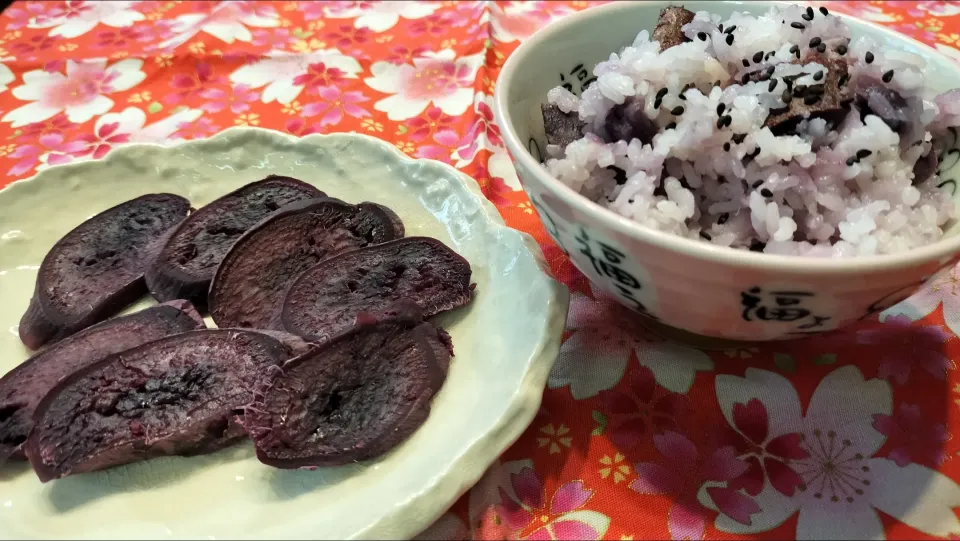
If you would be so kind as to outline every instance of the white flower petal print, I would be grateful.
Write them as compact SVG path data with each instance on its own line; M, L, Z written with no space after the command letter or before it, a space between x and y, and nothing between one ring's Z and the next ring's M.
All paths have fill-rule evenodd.
M833 430L843 435L851 441L851 447L856 449L865 456L872 455L881 447L886 438L871 426L873 414L891 415L892 411L892 393L889 383L881 379L873 379L865 381L860 370L853 366L845 366L833 371L822 380L814 392L806 413L807 433L818 429L824 433ZM853 395L857 400L850 400Z
M140 69L143 65L143 60L139 59L124 59L114 64L106 70L108 76L111 77L110 86L111 91L123 91L128 90L143 81L147 75Z
M464 114L473 103L473 89L469 88L460 88L451 94L445 97L432 100L434 104L442 110L446 114L452 116L458 116Z
M247 26L263 28L276 27L280 24L278 16L272 12L258 13L256 9L252 11L242 2L221 2L207 14L192 13L182 15L176 18L173 30L177 35L159 45L161 49L175 47L185 42L198 33L204 32L218 38L229 45L237 40L247 42L252 41L252 35Z
M104 114L112 108L114 104L113 100L105 96L99 95L87 103L69 108L66 111L67 118L72 122L77 124L86 122L96 116Z
M782 427L784 433L800 432L802 413L798 396L793 386L786 377L773 372L748 367L743 378L729 375L717 375L715 379L716 394L721 411L730 426L734 426L733 408L736 403L746 404L753 399L758 399L764 404L776 404L776 408L767 409L768 423L772 426Z
M210 35L215 37L228 44L235 42L233 41L250 42L252 39L252 35L249 29L239 22L214 22L208 23L203 26L203 31Z
M870 461L870 468L876 477L884 479L884 483L893 489L876 492L871 499L874 506L881 511L896 518L911 527L937 537L946 537L951 534L960 536L960 525L953 508L960 506L960 487L951 479L938 472L916 464L899 467L892 460L876 458Z
M146 119L146 113L140 109L135 107L129 107L118 113L111 113L100 116L94 124L94 133L100 133L104 126L114 123L119 124L113 133L120 134L134 134L140 131L144 126Z
M145 19L144 15L132 8L135 2L129 1L111 1L107 2L76 2L70 3L77 9L69 9L59 17L33 19L27 26L31 28L52 28L48 35L62 37L70 39L86 34L100 24L116 28L128 27L137 22Z
M951 508L960 506L960 489L954 481L928 468L914 464L903 468L886 459L871 457L886 439L872 427L873 415L892 413L892 390L886 382L878 379L865 380L859 368L845 365L824 377L814 392L803 419L785 419L784 409L798 415L801 410L797 394L785 390L782 377L749 369L744 379L728 376L717 377L718 400L729 422L732 403L760 399L768 413L768 440L794 432L799 423L806 458L792 460L790 467L804 480L792 497L788 497L773 489L768 478L760 494L754 499L762 511L751 516L751 524L745 526L721 515L714 522L719 530L736 534L754 534L776 528L799 510L796 538L812 539L858 538L863 539L883 539L884 531L876 510L882 511L925 533L940 536L960 532L960 526ZM715 508L702 493L700 502Z
M6 113L1 120L4 122L11 122L11 128L21 127L35 122L39 122L51 118L61 111L59 108L46 106L37 100Z
M374 105L374 109L382 112L386 112L389 120L400 121L415 117L420 114L426 109L430 102L426 100L415 100L405 99L399 93L379 101Z
M401 17L408 19L417 19L431 15L439 6L429 2L404 1L406 2L377 2L367 7L341 11L328 10L327 16L333 18L356 18L353 25L357 28L367 28L376 32L383 32L396 25Z
M548 380L548 387L555 388L569 386L571 394L576 401L595 396L601 391L613 388L622 378L625 372L630 353L629 349L614 347L597 349L598 342L590 337L591 330L581 330L570 336L562 346L557 360Z
M156 122L145 127L134 134L131 140L139 142L162 142L174 139L172 136L180 128L181 124L194 122L203 115L203 109L187 109L178 112L162 120Z
M365 83L371 88L383 93L389 93L394 90L406 81L406 79L415 73L415 68L411 66L403 64L399 65L389 62L376 62L371 67L371 74L374 76L365 79Z
M715 527L721 531L738 535L754 534L771 530L780 526L794 515L797 511L797 505L793 499L785 496L779 492L771 485L767 483L764 488L753 501L761 503L759 511L750 515L750 524L743 524L722 513L717 516ZM705 489L714 486L725 486L720 483L707 483L698 493L698 500L706 507L714 511L720 511L707 493Z
M640 364L648 367L653 372L655 379L659 385L673 392L683 394L687 393L693 384L698 371L711 371L715 368L711 358L703 352L692 348L669 342L656 343L645 344L637 348L637 356Z
M940 272L929 280L917 293L905 300L881 313L879 318L881 322L890 317L903 315L916 322L934 312L939 305L943 303L943 313L948 327L956 334L960 329L960 264Z
M10 69L4 64L0 63L0 93L5 92L8 88L10 83L15 81L16 77Z
M490 157L488 161L488 171L492 177L498 178L502 178L507 186L516 191L522 189L522 187L518 178L515 167L506 150L501 148L497 148Z
M326 67L340 70L345 78L357 78L362 68L356 59L344 55L335 49L326 49L312 52L308 54L292 54L280 51L269 52L265 58L238 68L229 77L233 83L246 85L251 88L265 87L261 98L264 103L278 102L284 104L292 102L303 90L305 86L295 84L294 80L299 76L308 73L310 65L323 63Z
M883 526L877 513L868 506L843 506L835 509L823 508L809 509L801 507L797 521L796 538L806 540L820 540L829 541L839 539L881 540L885 538Z

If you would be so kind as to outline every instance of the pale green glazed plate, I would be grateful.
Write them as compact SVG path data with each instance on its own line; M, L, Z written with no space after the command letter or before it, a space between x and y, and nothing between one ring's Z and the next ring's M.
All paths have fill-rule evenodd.
M355 134L313 135L300 139L269 130L236 127L209 139L172 146L132 145L111 152L104 160L53 167L0 191L0 374L29 357L17 336L18 320L28 304L39 263L57 239L91 215L146 192L172 192L189 198L195 207L268 174L293 175L347 202L374 201L389 205L403 218L408 234L438 237L471 262L478 293L472 305L437 318L453 337L456 353L445 385L436 397L428 420L411 438L389 454L372 463L307 471L281 471L259 464L248 442L210 456L189 458L164 458L41 484L25 465L0 467L0 538L166 539L277 538L295 539L410 538L437 519L527 427L538 409L547 376L558 352L569 299L567 290L545 274L541 251L529 236L506 227L495 208L480 193L474 180L442 163L410 159L382 140ZM154 303L143 299L137 309Z

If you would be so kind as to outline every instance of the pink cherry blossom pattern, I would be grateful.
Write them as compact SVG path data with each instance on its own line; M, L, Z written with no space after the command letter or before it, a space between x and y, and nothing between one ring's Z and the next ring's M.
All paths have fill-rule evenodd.
M48 164L55 165L71 162L75 157L83 155L86 149L86 144L81 141L66 142L63 135L58 133L48 133L38 137L37 144L19 145L8 157L19 161L6 173L11 176L20 176L32 170L39 162L43 155L49 154Z
M309 124L304 118L294 117L287 120L284 128L287 133L300 137L315 133L323 133L323 125L319 123Z
M163 100L168 104L175 105L195 96L197 96L206 89L217 84L228 84L227 80L224 76L215 74L212 68L208 63L200 61L194 64L194 71L191 73L181 73L173 76L170 84L174 91L166 96Z
M432 139L437 145L420 145L415 155L417 158L425 158L444 162L449 164L453 164L452 157L457 151L462 140L456 132L451 129L444 129L433 134Z
M469 162L474 160L479 149L483 148L498 147L503 148L503 143L500 129L495 123L491 109L485 102L479 101L475 108L478 115L469 129L464 140L470 142L458 150L459 159Z
M287 28L274 28L272 29L255 29L251 31L253 38L251 42L254 46L261 47L273 51L284 50L289 44L293 43L296 39Z
M405 120L419 115L432 103L445 113L454 116L460 115L467 111L473 103L474 93L474 78L484 58L482 54L457 58L454 51L446 49L438 53L431 53L427 56L413 59L413 66L406 64L399 65L388 62L376 62L371 67L372 76L365 79L366 84L379 92L390 95L375 103L374 109L385 112L390 120Z
M323 115L320 121L320 126L335 125L339 123L345 115L355 118L361 118L371 116L370 112L358 105L370 99L358 91L343 92L336 86L319 87L316 93L323 101L311 103L304 106L303 115L308 116Z
M330 43L341 50L346 50L370 42L375 34L369 28L356 28L352 25L348 24L343 25L339 25L333 30L326 33L323 37Z
M560 486L553 495L548 504L541 481L531 468L523 468L520 472L511 475L511 484L517 499L510 496L500 487L501 503L500 514L506 526L518 539L535 540L568 539L599 539L601 535L593 526L575 518L564 516L583 508L593 496L594 491L585 488L583 481L579 480L570 481Z
M513 191L506 183L503 178L494 176L487 172L486 166L481 165L477 167L478 172L474 173L476 178L489 177L488 181L481 183L481 191L485 197L497 206L504 206L509 204L509 200L505 196Z
M411 49L403 45L390 49L390 55L386 57L386 61L398 65L412 63L415 58L423 57L424 53L429 51L429 47L421 46L415 47Z
M409 139L419 142L440 131L456 129L457 119L448 115L444 114L442 110L432 105L423 115L413 118L406 122L409 132Z
M181 122L178 126L172 137L178 139L199 139L211 136L219 132L222 128L211 121L208 117L204 116L192 122Z
M67 0L61 3L50 3L54 5L44 12L38 13L33 22L38 26L43 27L56 22L60 19L74 19L82 17L84 14L94 10L94 6L92 2L88 2L73 0Z
M791 460L799 460L808 458L809 454L801 447L802 437L800 433L789 433L770 439L768 417L766 406L759 400L754 398L745 404L735 403L732 410L733 426L739 439L737 448L741 451L739 457L749 463L749 469L728 484L731 489L744 489L748 495L757 496L763 489L768 479L773 488L785 496L792 497L799 486L803 485L803 478L790 466Z
M873 414L873 428L887 437L887 444L893 448L887 457L901 467L905 467L913 463L925 465L932 468L937 468L942 465L946 457L944 445L949 438L945 424L932 422L921 414L919 404L901 404L893 415Z
M424 36L429 36L436 37L446 35L454 22L454 18L452 14L448 12L442 12L440 13L435 13L424 18L413 21L409 27L408 34L413 37Z
M677 418L685 412L689 402L687 396L663 391L657 384L653 373L647 366L637 365L624 376L624 380L615 388L601 393L601 411L607 418L607 432L611 441L621 450L632 450L636 448L652 435L676 428Z
M9 44L9 51L16 57L21 60L33 62L39 58L38 54L51 49L57 42L56 38L51 37L44 35L34 35L27 39L19 40Z
M97 159L101 158L107 154L111 148L117 145L129 142L131 134L119 132L120 122L111 122L95 128L94 133L80 136L77 141L83 141L92 158Z
M133 26L129 27L104 30L97 33L93 47L99 49L111 48L118 49L129 48L135 43L142 43L154 39L154 35L147 27L141 26Z
M209 113L215 113L229 107L230 111L235 114L243 113L250 110L251 104L260 100L260 93L243 84L239 84L234 86L225 88L205 88L199 92L199 96L207 100L201 107L205 111Z
M303 86L309 93L316 94L319 88L339 85L346 80L346 73L338 68L326 66L323 62L308 65L306 73L296 76L291 83L298 86Z
M946 378L947 372L955 367L954 362L945 355L943 350L944 345L954 336L938 325L915 325L907 315L888 316L880 326L863 329L857 332L857 342L878 352L880 356L878 371L878 377L904 385L909 379L914 368L920 368L935 378L942 381Z
M18 2L3 11L3 16L8 22L6 28L8 30L15 30L23 28L29 24L36 17L42 16L44 12L53 5L49 2Z
M707 511L697 499L698 490L708 481L720 482L735 479L748 470L747 463L736 458L734 446L719 447L701 458L694 443L682 434L675 432L667 432L654 436L654 446L665 459L660 463L646 462L635 465L638 476L629 487L640 494L672 496L673 503L668 515L668 528L673 539L703 539L705 531L705 515ZM751 515L760 511L759 507L751 498L729 487L710 487L705 490L721 513L742 524L751 524Z

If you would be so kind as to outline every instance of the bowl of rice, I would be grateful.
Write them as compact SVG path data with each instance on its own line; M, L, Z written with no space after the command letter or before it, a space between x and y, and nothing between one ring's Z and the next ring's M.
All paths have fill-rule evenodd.
M504 65L495 91L495 114L525 190L549 234L593 284L659 326L698 336L743 341L790 339L836 329L886 309L912 294L922 283L960 260L957 183L960 179L960 66L931 48L895 32L814 6L760 2L619 2L591 8L556 21L521 44Z

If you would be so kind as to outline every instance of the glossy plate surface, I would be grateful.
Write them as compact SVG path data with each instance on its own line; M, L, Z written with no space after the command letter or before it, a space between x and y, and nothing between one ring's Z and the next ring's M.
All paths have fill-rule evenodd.
M258 463L249 442L206 457L164 458L41 484L24 463L0 467L0 539L78 538L91 539L171 538L176 539L263 538L313 539L409 538L429 525L483 474L488 465L523 432L537 411L547 375L558 352L569 299L567 290L546 275L540 250L530 236L506 227L495 208L482 196L475 181L443 163L410 159L385 142L358 134L312 135L301 139L259 128L232 128L212 138L173 146L133 145L111 152L104 160L53 167L0 191L0 373L5 373L30 355L17 338L17 325L31 295L38 266L51 246L65 233L95 213L146 192L172 192L189 198L195 207L269 174L294 176L348 202L373 201L389 205L403 218L408 234L437 237L471 262L478 293L471 306L435 318L452 335L456 352L445 386L436 397L428 421L399 448L371 463L310 471L280 471ZM155 303L144 299L133 310Z

